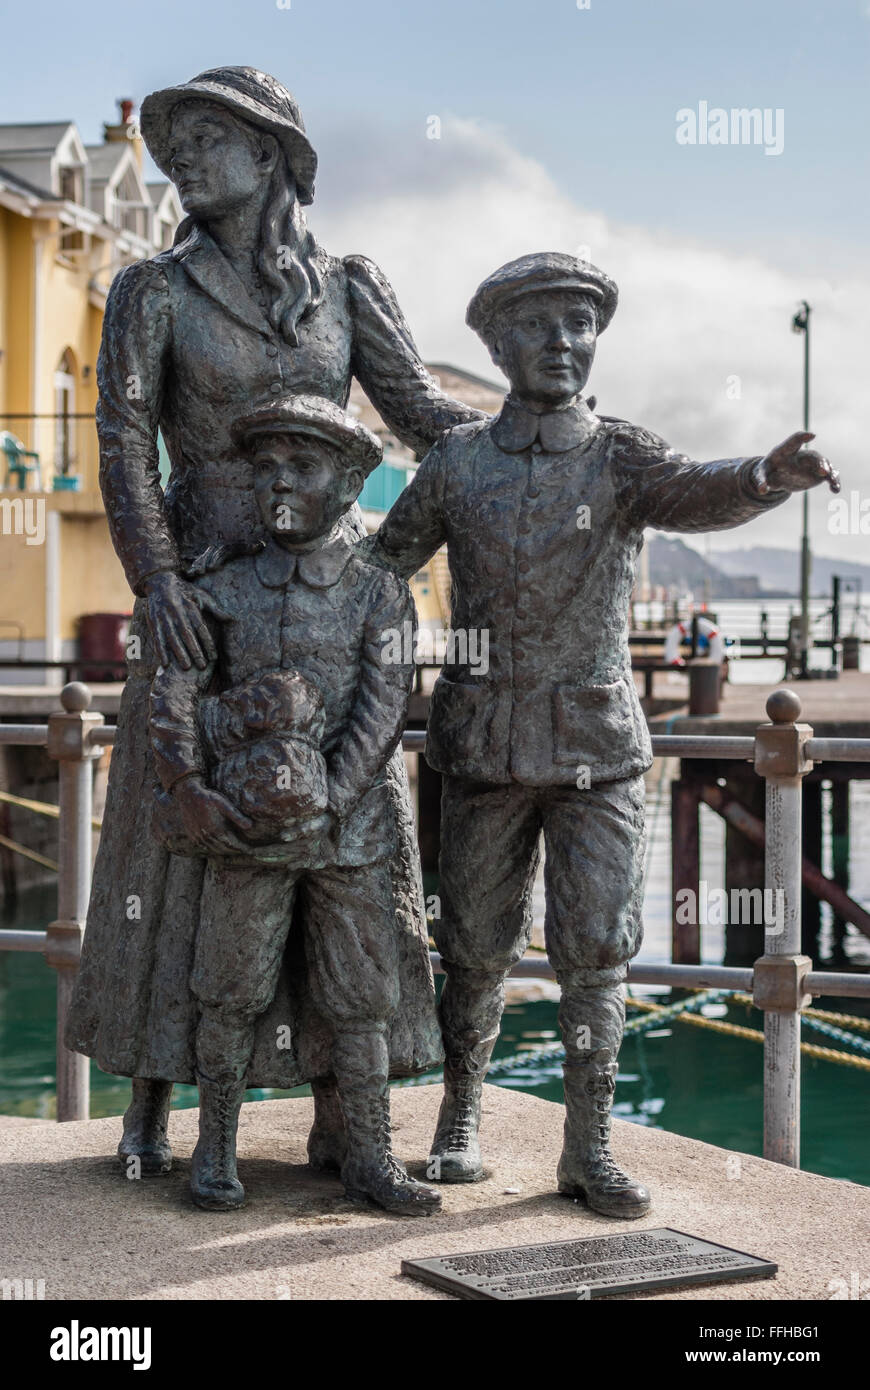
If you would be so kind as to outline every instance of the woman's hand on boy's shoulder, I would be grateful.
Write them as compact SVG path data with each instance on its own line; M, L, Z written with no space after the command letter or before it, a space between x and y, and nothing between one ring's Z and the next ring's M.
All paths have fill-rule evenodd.
M202 670L217 658L214 640L202 613L195 586L171 571L161 571L149 576L144 583L148 620L153 639L162 665L167 668L174 660L182 670L189 670L192 665Z

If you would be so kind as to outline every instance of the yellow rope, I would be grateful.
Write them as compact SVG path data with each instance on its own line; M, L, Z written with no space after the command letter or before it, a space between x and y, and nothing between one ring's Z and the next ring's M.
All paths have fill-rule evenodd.
M870 1033L870 1018L850 1015L837 1012L808 1007L800 1012L804 1015L840 1026L850 1026ZM752 996L742 993L735 993L732 997L735 1001L744 1004L753 1005Z
M870 1059L854 1054L843 1053L833 1049L814 1044L802 1042L800 1046L800 1051L806 1055L825 1060L833 1061L860 1069L870 1070Z
M52 804L20 797L0 790L0 801L27 809L43 815L49 818L58 819L60 814L59 807ZM92 817L91 822L93 829L102 829L102 818Z
M59 867L57 863L37 853L0 834L0 846L7 848L42 866L57 872Z
M698 1026L710 1028L711 1030L756 1041L763 1041L763 1032L727 1022L723 1020L710 1019L702 1015L688 1012L676 1016L676 1021L688 1021Z
M715 1031L757 1042L764 1042L764 1035L762 1031L706 1017L696 1013L687 1011L670 1017L668 1021L686 1022ZM814 1044L801 1041L800 1050L804 1055L835 1062L865 1070L870 1070L870 1059ZM657 1012L663 1012L663 1006L648 1001L631 998L632 1006ZM752 1002L751 997L743 995L741 1001ZM835 1015L837 1019L849 1016Z

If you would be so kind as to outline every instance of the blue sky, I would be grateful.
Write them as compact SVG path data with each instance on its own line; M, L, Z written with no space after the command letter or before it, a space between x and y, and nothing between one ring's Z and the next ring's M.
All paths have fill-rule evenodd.
M868 133L870 129L870 0L589 0L588 10L571 0L296 0L285 9L272 0L157 0L134 7L89 0L76 7L45 0L6 11L0 121L73 118L89 143L98 140L118 96L134 97L224 63L246 63L272 72L295 92L321 160L313 230L336 255L361 250L380 262L396 288L424 355L496 375L463 321L466 301L480 279L500 262L529 250L585 247L621 284L621 309L600 346L593 383L605 412L635 418L699 457L761 452L800 424L800 340L787 331L796 300L807 296L814 306L814 428L848 483L869 496L866 324L870 315ZM769 157L759 145L679 145L675 137L678 110L708 106L782 109L783 152ZM794 543L798 501L771 518L714 538L714 545ZM822 493L812 499L819 551L865 556L868 537L830 538ZM435 114L443 121L440 141L426 140L426 121ZM736 375L742 384L738 398L724 384Z
M292 88L320 145L361 115L398 130L418 126L433 112L497 124L517 150L540 160L568 193L615 216L739 246L785 242L795 263L815 252L862 255L870 207L867 144L870 121L870 2L864 0L591 0L588 11L567 0L294 0L286 10L272 0L157 0L134 6L88 0L78 7L46 1L6 9L2 120L75 116L90 140L96 138L116 96L143 93L221 62L244 62L277 73ZM684 148L674 140L675 112L704 99L712 106L756 106L784 110L785 146L782 156L766 157L759 147Z

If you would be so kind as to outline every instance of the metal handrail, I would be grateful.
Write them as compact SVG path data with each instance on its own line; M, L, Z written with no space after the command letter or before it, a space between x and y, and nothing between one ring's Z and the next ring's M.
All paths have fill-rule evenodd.
M46 745L48 736L48 725L4 724L0 723L0 745Z
M760 725L754 737L703 735L657 735L652 738L653 753L662 757L750 760L766 784L765 886L784 895L783 929L765 934L765 954L750 968L701 965L634 963L628 973L633 983L752 991L755 1004L764 1011L764 1157L799 1167L800 1014L809 996L825 994L870 998L870 975L812 971L810 959L800 954L802 780L815 761L870 761L870 739L815 738L809 725L797 724L801 707L795 694L780 689L769 698L767 707L772 723ZM89 1060L66 1050L62 1042L65 1019L79 961L90 888L91 860L92 764L102 749L115 743L116 729L105 725L102 715L89 713L91 693L82 683L71 683L61 691L62 709L42 725L0 724L0 744L44 745L58 762L59 812L58 919L44 931L0 930L0 949L41 951L58 973L57 1113L59 1121L89 1117ZM546 956L522 958L510 973L525 977L555 974ZM424 752L426 737L424 730L406 730L401 743L406 751ZM441 969L440 959L433 953L433 967Z
M828 738L811 738L806 742L806 756L815 761L870 761L870 739Z

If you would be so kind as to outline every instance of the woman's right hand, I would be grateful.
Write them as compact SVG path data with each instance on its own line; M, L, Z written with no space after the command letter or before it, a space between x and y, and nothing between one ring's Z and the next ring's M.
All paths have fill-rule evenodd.
M192 664L201 669L216 658L215 643L199 607L195 587L171 571L154 573L146 580L144 585L149 627L161 663L165 668L174 661L182 670L188 670Z

